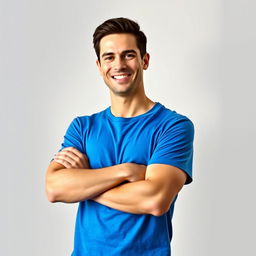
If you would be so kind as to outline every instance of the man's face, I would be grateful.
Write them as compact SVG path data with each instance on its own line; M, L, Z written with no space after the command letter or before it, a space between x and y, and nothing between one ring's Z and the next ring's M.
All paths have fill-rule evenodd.
M142 59L140 53L140 52L137 46L135 36L131 34L113 34L105 36L101 39L100 44L100 63L97 59L97 64L100 72L106 84L115 95L123 96L123 97L131 95L135 93L140 86L143 86L143 70L147 69L149 60L149 56L147 53Z

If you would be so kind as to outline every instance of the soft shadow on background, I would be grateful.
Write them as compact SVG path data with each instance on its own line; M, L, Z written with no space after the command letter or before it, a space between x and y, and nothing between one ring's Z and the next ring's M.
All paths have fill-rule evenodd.
M0 31L1 139L1 236L0 254L7 256L19 255L54 256L69 255L72 249L74 224L77 205L51 204L47 202L44 192L44 177L46 168L54 153L59 149L65 130L74 117L80 115L88 115L106 108L110 103L107 89L98 73L95 63L96 58L92 43L92 35L96 27L108 18L124 16L138 21L148 38L148 51L151 55L150 67L145 73L145 85L148 96L169 108L186 115L194 122L196 130L194 168L194 182L183 189L177 202L174 217L174 235L172 243L173 256L226 256L255 255L254 241L255 219L255 190L253 182L255 178L255 117L256 107L254 102L255 88L255 28L255 2L243 0L147 1L129 1L124 4L113 0L106 1L28 0L0 0Z

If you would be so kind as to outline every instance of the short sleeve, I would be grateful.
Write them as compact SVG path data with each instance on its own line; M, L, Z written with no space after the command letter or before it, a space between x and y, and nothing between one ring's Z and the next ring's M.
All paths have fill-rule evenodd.
M168 125L159 137L152 155L150 159L148 164L166 164L174 166L184 171L187 175L187 179L185 184L188 184L192 182L192 172L193 150L194 128L193 123L189 119L184 117L185 118L180 118L174 122Z
M78 118L75 118L71 123L68 128L64 136L64 139L62 144L61 145L61 150L67 147L73 147L81 152L85 151L83 149L83 145L81 135L81 125Z

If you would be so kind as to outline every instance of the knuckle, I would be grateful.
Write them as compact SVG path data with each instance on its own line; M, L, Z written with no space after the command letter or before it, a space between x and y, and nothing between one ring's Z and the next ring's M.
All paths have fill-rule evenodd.
M80 158L76 156L75 155L74 160L77 162L81 161L80 160Z
M77 151L75 147L70 147L70 151L72 152L76 152Z

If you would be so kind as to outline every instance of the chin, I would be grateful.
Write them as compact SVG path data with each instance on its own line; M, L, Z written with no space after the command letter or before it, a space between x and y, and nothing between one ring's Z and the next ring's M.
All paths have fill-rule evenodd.
M131 92L129 91L118 91L112 90L112 93L117 96L122 96L123 97L131 95Z
M119 96L123 96L123 97L132 95L133 91L134 91L133 88L129 88L126 90L116 90L112 88L111 90L113 94Z
M121 89L108 85L107 85L109 89L110 89L113 94L120 96L127 96L131 94L131 92L135 91L134 90L134 88L132 87L128 87Z

